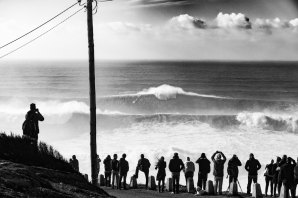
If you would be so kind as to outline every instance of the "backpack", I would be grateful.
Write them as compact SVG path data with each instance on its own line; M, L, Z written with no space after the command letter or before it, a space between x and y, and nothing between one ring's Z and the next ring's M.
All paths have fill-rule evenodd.
M31 137L36 130L36 126L34 122L31 120L25 120L22 125L23 135L29 136Z

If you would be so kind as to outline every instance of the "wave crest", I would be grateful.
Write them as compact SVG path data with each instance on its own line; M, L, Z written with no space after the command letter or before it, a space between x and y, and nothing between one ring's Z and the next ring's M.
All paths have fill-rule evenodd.
M266 115L266 113L260 112L240 112L236 117L237 120L243 125L250 128L259 128L268 130L279 131L286 131L296 133L298 133L298 118L294 116L284 115L276 115L272 114L270 115Z

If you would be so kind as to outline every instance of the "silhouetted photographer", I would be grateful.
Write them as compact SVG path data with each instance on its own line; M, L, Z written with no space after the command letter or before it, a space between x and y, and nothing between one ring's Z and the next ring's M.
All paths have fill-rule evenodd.
M36 145L38 140L39 128L38 121L43 121L44 119L44 118L36 107L37 106L33 103L31 104L30 105L30 111L28 111L25 117L25 120L22 127L24 137L31 139Z

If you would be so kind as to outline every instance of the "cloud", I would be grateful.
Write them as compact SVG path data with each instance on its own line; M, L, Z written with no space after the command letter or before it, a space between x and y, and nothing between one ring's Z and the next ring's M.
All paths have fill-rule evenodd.
M196 1L192 0L130 0L129 3L139 5L156 5L154 6L166 5L170 6L171 5L183 5L192 4Z
M290 20L289 23L292 27L298 27L298 18L292 20Z
M194 17L187 14L183 14L172 18L169 22L169 26L176 29L182 29L186 30L197 29L205 29L207 26L206 22L200 19Z
M145 32L150 31L152 27L151 26L150 24L136 24L128 22L112 22L102 25L102 27L106 27L111 30L117 33L128 34L126 33L137 32Z
M222 28L234 28L247 29L251 29L251 22L250 22L248 17L241 13L235 14L236 13L227 14L223 14L221 11L217 16L215 20L216 22L217 27Z

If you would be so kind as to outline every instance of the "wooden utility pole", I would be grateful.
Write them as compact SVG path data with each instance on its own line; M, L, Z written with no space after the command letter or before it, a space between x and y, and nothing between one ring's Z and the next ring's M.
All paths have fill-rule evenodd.
M98 174L96 170L97 168L97 152L96 131L96 100L95 79L95 69L94 52L94 48L93 27L93 9L92 4L93 0L87 0L87 15L88 33L88 37L89 59L89 71L90 101L90 137L91 169L91 175L92 183L93 185L97 185L98 181Z

